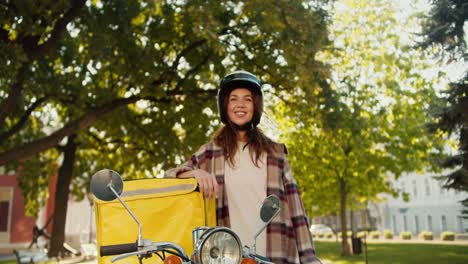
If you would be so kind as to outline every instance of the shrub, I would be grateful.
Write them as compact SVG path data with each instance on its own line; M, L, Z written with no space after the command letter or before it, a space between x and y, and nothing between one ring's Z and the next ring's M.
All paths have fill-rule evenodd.
M454 241L455 239L455 233L450 231L445 231L441 233L441 240L448 241Z
M419 238L425 240L432 240L434 239L433 232L427 231L423 231L419 234Z
M400 234L400 238L404 240L410 240L412 237L412 233L409 231L402 231Z
M317 234L318 238L323 238L324 237L324 233L322 232L318 232Z
M366 231L361 231L357 233L357 237L360 238L367 238L368 234L368 232Z
M347 236L349 239L352 235L352 231L347 231ZM340 240L342 236L342 232L338 232L337 235L339 239L340 237Z
M370 234L371 238L376 239L378 239L380 237L381 233L380 231L371 231Z
M333 233L331 232L327 232L325 235L326 238L331 239L333 237Z
M383 237L386 239L393 239L393 232L390 230L389 229L385 229L383 233Z

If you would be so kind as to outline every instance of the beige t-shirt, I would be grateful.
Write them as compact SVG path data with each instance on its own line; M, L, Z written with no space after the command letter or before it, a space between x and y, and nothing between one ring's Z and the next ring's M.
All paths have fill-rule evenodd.
M266 197L267 170L266 161L266 155L262 155L258 163L259 167L256 167L250 156L249 149L245 142L239 142L239 147L235 157L235 162L234 167L227 161L225 161L225 185L228 202L230 221L231 227L239 236L243 245L253 246L254 236L263 224L260 218L260 209L263 201ZM258 237L256 241L256 253L265 256L266 254L266 228Z

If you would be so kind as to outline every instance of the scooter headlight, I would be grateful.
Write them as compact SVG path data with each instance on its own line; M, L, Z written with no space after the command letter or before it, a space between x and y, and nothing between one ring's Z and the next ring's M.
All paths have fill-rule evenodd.
M203 233L196 244L193 255L193 259L196 264L239 264L242 256L241 243L238 237L231 229L223 227L218 227L207 230Z

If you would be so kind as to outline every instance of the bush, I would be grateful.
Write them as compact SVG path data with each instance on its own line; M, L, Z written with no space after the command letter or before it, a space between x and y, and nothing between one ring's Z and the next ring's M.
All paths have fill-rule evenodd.
M357 233L357 237L360 238L367 238L368 234L368 232L366 231L361 231Z
M352 235L352 231L347 231L347 236L349 239ZM342 232L338 232L337 235L340 240L342 237Z
M331 239L333 237L333 233L331 232L327 232L325 235L326 238Z
M381 233L380 231L371 231L370 233L370 237L374 239L378 239L380 237Z
M324 238L324 233L322 232L318 232L317 234L318 238Z
M383 233L383 237L386 239L393 239L393 232L390 230L389 229L385 229Z
M427 231L423 231L419 234L419 238L425 240L432 240L434 239L433 232Z
M445 231L441 233L441 240L448 241L454 241L455 239L455 233L450 231Z
M412 233L409 231L402 231L400 234L400 238L404 240L410 240L412 237Z

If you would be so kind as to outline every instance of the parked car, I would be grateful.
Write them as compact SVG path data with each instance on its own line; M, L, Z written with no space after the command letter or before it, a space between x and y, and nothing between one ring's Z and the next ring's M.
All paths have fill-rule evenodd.
M333 233L333 231L329 226L322 224L312 224L309 229L310 231L313 235L320 234L325 234L330 232Z

